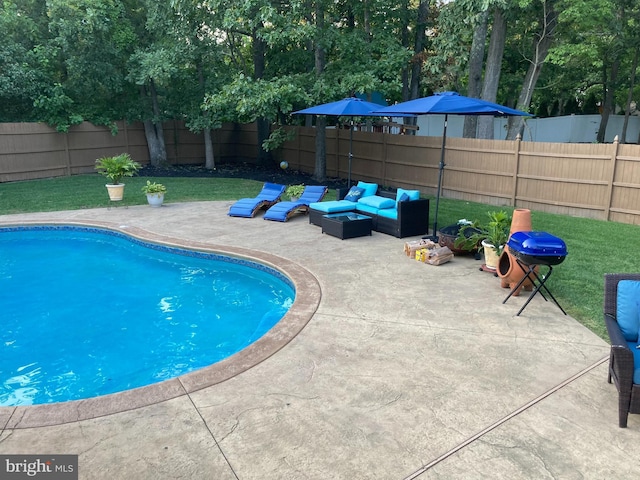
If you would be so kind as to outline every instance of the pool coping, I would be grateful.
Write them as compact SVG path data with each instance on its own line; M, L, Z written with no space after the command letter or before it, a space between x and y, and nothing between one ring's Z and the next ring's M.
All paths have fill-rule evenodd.
M10 417L3 428L20 429L59 425L128 411L180 397L225 381L251 368L272 356L290 342L308 323L318 308L322 294L320 284L314 275L302 266L283 257L251 249L198 242L156 234L137 227L98 221L60 221L39 220L14 222L0 221L0 227L39 226L72 226L98 228L114 231L145 242L208 253L218 253L264 264L280 272L291 280L296 290L296 300L283 318L262 337L239 352L219 362L181 376L158 383L125 391L97 397L61 403L11 407L0 407L0 418Z

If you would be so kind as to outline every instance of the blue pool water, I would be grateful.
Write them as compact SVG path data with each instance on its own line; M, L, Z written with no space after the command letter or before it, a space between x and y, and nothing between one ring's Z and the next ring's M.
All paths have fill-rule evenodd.
M165 380L217 362L239 351L259 338L282 318L294 301L295 292L290 281L280 273L264 265L215 254L207 254L148 244L118 233L91 228L41 226L0 229L0 393L0 406L11 406L59 402L108 394Z

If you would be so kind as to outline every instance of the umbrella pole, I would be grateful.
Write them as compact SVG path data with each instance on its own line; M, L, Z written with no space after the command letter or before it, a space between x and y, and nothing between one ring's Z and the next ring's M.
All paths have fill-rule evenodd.
M448 118L448 114L445 114L444 125L441 149L441 153L439 167L439 173L437 189L435 210L433 230L431 236L427 236L422 238L427 238L437 243L439 239L437 235L437 225L439 205L442 183L443 173L445 165L444 161L445 159L445 155L446 137Z
M349 144L348 165L348 188L351 188L351 177L352 157L353 157L352 152L352 148L353 126L353 120L351 120L350 137Z

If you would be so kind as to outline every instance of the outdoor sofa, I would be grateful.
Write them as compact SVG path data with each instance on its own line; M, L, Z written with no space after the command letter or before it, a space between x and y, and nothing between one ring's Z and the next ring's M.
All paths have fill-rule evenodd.
M372 230L401 238L411 236L422 235L428 233L429 217L429 199L420 199L420 192L416 190L407 190L399 188L395 191L381 190L376 183L359 182L356 186L349 189L338 189L336 201L313 203L309 205L309 223L321 226L322 216L327 214L349 212L355 212L372 217Z

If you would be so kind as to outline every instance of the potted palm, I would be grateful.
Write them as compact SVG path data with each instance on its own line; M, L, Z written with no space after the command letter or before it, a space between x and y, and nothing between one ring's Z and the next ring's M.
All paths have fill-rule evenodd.
M489 219L484 225L474 221L471 225L466 225L461 228L455 242L456 247L468 249L474 248L479 249L481 245L484 249L485 259L485 264L488 269L493 270L497 268L499 258L509 237L511 222L511 217L506 211L493 211L487 213ZM473 230L472 235L468 235L469 230Z
M146 185L142 186L142 191L146 194L148 203L153 207L160 207L163 203L164 199L164 195L167 189L163 184L158 183L147 180Z
M123 177L131 177L136 174L141 167L139 163L133 161L128 153L123 153L115 156L105 157L96 160L96 170L111 182L106 185L111 201L121 201L123 197L124 185L121 181Z
M285 193L289 197L291 201L297 201L300 197L304 191L305 186L303 185L305 184L299 184L295 185L290 185L286 188Z

